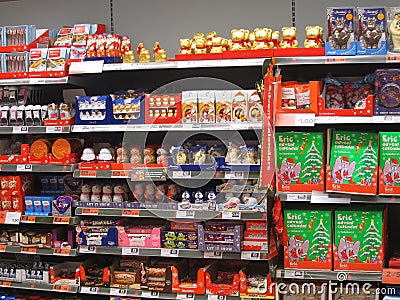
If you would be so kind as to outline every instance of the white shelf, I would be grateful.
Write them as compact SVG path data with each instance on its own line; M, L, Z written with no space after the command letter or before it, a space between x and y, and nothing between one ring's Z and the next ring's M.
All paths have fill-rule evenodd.
M4 79L0 79L0 86L11 85L44 85L63 84L67 84L69 79L69 77L56 77L54 78L22 78Z
M189 131L212 130L224 131L245 130L258 130L262 128L262 123L234 123L230 124L148 124L126 125L73 125L70 132L122 132L139 131L143 132L156 131Z

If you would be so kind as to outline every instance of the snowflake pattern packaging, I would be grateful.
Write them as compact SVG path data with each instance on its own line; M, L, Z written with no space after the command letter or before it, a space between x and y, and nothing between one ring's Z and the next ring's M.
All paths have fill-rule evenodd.
M288 234L288 246L285 246L284 257L284 268L323 269L330 270L332 265L332 247L331 242L332 238L331 211L327 210L285 210L285 224Z
M330 131L332 134L330 158L328 160L326 186L326 191L334 192L353 193L375 195L377 190L378 162L378 135L375 133L360 132L340 131Z
M318 132L311 132L307 133L297 132L280 132L276 133L277 155L277 176L278 190L282 192L301 192L324 191L324 141L323 134Z
M334 265L334 270L351 270L374 271L382 271L384 255L384 214L383 210L377 209L363 208L357 211L347 210L335 210Z

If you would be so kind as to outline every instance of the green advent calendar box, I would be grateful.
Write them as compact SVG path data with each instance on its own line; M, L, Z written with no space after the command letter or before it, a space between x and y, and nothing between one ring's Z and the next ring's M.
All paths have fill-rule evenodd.
M284 250L284 268L290 268L313 269L319 269L332 270L332 214L330 210L285 210L284 215L284 219L289 241Z
M328 157L326 186L326 190L336 192L366 194L375 195L377 191L378 163L378 134L374 133L362 132L338 131L330 131L332 139L328 139L331 144L330 156Z
M380 132L380 149L379 172L379 194L384 195L400 195L400 168L399 164L400 158L400 132Z
M364 208L361 210L335 210L334 231L334 270L351 270L374 271L382 271L384 255L384 213L383 209L377 209Z
M325 161L324 160L324 138L323 133L317 132L277 132L276 136L277 162L277 189L281 192L301 192L324 191L324 183L325 179L324 170Z

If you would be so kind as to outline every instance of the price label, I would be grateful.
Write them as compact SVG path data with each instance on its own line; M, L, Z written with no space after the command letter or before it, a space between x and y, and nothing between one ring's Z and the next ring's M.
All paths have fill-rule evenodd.
M173 171L172 174L172 178L181 179L189 178L193 177L191 175L191 171Z
M28 216L24 215L22 216L21 217L21 222L24 223L36 223L36 216Z
M79 177L97 177L97 171L95 170L81 170L79 173Z
M344 63L346 62L346 58L344 57L326 57L325 59L325 63Z
M46 82L44 78L30 78L29 83L30 84L45 84Z
M248 251L245 251L241 252L241 259L244 260L260 260L261 256L260 252Z
M307 127L313 127L315 124L315 114L308 114L304 113L306 114L297 114L295 115L294 126L298 126L302 127L306 126Z
M141 297L144 298L159 298L160 294L159 296L159 292L153 291L142 291L142 293Z
M70 220L70 218L66 217L54 217L53 220L53 224L69 224Z
M37 252L37 248L25 247L21 247L20 253L29 254L36 254Z
M46 126L46 133L62 133L63 131L63 127L61 126Z
M140 215L140 210L127 209L123 209L122 212L122 216L131 217L139 217Z
M221 218L224 219L233 219L240 220L241 218L241 212L237 211L225 211L223 212L222 213Z
M287 201L306 201L307 199L307 194L287 194Z
M131 256L135 256L139 255L139 248L125 247L123 247L122 250L122 255Z
M26 126L13 126L12 131L13 134L24 134L28 133L28 127Z
M79 249L79 253L86 253L84 254L92 253L90 254L96 253L96 247L94 246L80 246Z
M71 292L71 286L65 285L54 285L53 288L54 291L67 292Z
M159 129L160 127L160 126L156 124L152 124L150 127L150 129Z
M0 245L0 252L6 252L6 247L8 246L4 245Z
M11 287L11 282L7 281L0 281L0 286L5 287Z
M204 258L215 258L222 259L222 252L204 252Z
M98 208L82 208L82 215L98 215L99 213L99 212Z
M87 294L98 294L99 290L99 288L97 287L81 287L80 289L80 293Z
M177 294L176 297L176 299L193 299L194 297L194 295L192 294Z
M4 224L17 225L20 223L21 216L21 212L7 212L5 216Z
M189 211L178 210L175 214L175 218L189 218L193 219L195 216L195 212L193 211Z
M111 288L110 291L110 295L113 296L126 296L128 291L127 290L127 289Z
M225 172L225 179L243 179L244 177L244 172L238 171L240 172L235 171L237 172Z
M399 62L400 60L400 56L398 55L387 55L386 58L386 62L389 63Z
M102 73L103 69L104 61L102 60L98 60L100 61L92 61L76 62L72 62L69 68L69 74L99 73Z
M162 247L161 252L161 256L164 257L179 257L179 249L163 249Z
M296 279L300 279L304 278L304 271L299 271L285 270L284 273L284 278L288 278L289 279L293 278Z
M399 116L385 115L387 116L374 116L372 117L373 121L373 123L396 123L400 122L400 120Z
M54 249L53 255L54 253L54 255L65 256L69 256L70 254L70 249Z
M207 300L226 300L226 296L220 295L207 295Z
M17 165L16 166L16 171L19 172L32 172L32 165L30 164L19 164Z

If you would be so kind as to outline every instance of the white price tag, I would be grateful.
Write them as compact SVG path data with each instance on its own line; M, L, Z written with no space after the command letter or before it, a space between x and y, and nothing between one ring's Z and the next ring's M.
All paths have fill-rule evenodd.
M226 296L220 295L207 295L207 300L226 300Z
M248 251L245 251L241 252L241 259L244 260L260 260L261 256L260 252Z
M69 68L69 74L74 74L95 73L102 73L103 69L104 61L102 60L98 60L100 61L92 61L76 62L72 62Z
M135 256L139 255L139 248L125 247L123 247L122 250L122 255L129 256Z
M80 246L79 249L79 253L96 253L96 247L94 246Z
M45 84L46 82L45 78L30 78L29 83L30 84Z
M5 224L16 225L20 224L21 212L8 212L6 213L6 217L4 223Z
M24 164L20 165L20 164L16 166L16 171L19 172L32 172L32 165L30 164Z
M46 126L46 133L62 133L63 131L63 127L61 126Z
M161 256L164 257L179 257L179 249L166 249L162 248L161 251Z
M13 134L21 134L21 133L23 134L28 133L28 127L26 126L13 126L12 131Z
M313 192L311 196L311 200L310 203L313 204L350 204L352 198L346 195L334 194L330 195L326 193L322 192Z
M142 291L141 299L142 298L159 298L160 294L159 296L159 292L153 291Z
M295 122L294 126L300 126L313 127L315 124L315 114L311 114L303 113L305 114L300 113L295 115Z
M243 179L244 177L244 172L240 171L232 171L230 172L225 172L225 179Z
M99 290L99 288L97 287L81 287L80 289L80 293L87 294L98 294Z
M297 279L295 278L300 279L304 278L304 271L285 270L284 273L284 278L291 279L291 278L295 279Z
M224 219L233 219L240 220L241 218L241 212L237 211L223 211L222 214L221 218Z
M110 295L113 296L126 296L128 291L126 290L128 289L112 288L110 290Z
M192 294L177 294L176 297L176 299L194 299L194 295Z
M287 201L306 201L307 199L307 194L287 194Z
M204 258L217 258L222 259L222 252L204 252Z
M178 218L188 218L193 219L195 216L195 212L193 211L178 210L177 212L176 210L175 217Z
M172 178L181 179L187 178L191 178L191 171L173 171L172 176Z

